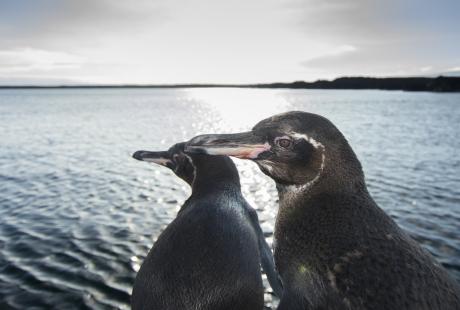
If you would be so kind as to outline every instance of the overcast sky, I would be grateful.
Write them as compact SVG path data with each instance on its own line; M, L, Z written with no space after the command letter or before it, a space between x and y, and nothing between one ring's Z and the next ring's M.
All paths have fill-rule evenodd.
M460 0L236 0L231 1L209 0L138 0L134 1L104 0L0 0L0 84L33 83L239 83L309 80L349 75L391 76L412 75L429 75L452 71L460 71Z

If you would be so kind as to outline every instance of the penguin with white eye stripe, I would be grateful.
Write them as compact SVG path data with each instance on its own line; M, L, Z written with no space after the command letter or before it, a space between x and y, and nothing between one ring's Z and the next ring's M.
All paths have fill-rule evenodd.
M138 151L133 154L134 159L158 164L167 167L192 187L192 193L181 208L177 216L160 235L144 261L136 277L133 289L132 309L179 310L187 309L206 310L262 310L264 305L264 294L260 267L262 267L275 294L280 297L283 289L274 265L273 256L259 223L257 213L247 202L241 192L238 172L232 160L226 156L212 156L197 154L187 155L184 151L184 143L178 143L166 151L155 152L147 151Z
M404 309L449 310L460 309L460 287L430 254L423 249L386 214L377 205L368 192L360 162L342 134L330 121L319 115L296 111L277 115L261 121L249 132L233 134L214 134L197 136L188 142L185 149L189 153L203 153L211 155L228 155L254 161L262 171L275 181L279 196L279 208L275 228L275 263L283 283L284 291L278 310L317 309Z

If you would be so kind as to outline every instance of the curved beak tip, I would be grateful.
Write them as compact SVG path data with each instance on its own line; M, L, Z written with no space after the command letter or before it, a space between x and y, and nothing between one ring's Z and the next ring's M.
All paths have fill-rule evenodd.
M136 151L136 152L132 154L132 157L137 160L142 160L142 153L144 152L140 151Z

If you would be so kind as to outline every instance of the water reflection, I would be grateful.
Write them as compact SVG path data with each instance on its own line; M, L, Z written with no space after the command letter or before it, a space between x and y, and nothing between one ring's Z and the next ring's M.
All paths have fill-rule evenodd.
M289 110L304 110L324 115L336 124L346 136L362 162L370 190L381 207L440 260L456 278L460 280L460 213L460 160L458 156L460 125L460 94L443 94L366 91L329 91L222 89L158 90L144 89L111 90L0 90L0 168L1 187L0 198L0 308L24 308L98 309L129 308L129 298L135 273L156 238L175 216L179 207L190 194L188 186L168 169L131 160L132 152L139 149L162 150L176 142L186 140L199 133L247 131L259 120L276 113ZM277 198L273 182L248 161L235 160L240 171L243 192L250 203L258 210L263 229L270 243L277 206ZM267 304L272 298L267 294Z
M248 130L259 121L281 111L287 111L288 102L278 90L265 90L249 89L227 88L206 89L202 88L186 90L189 100L198 102L202 104L203 108L214 115L213 120L219 123L218 127L222 130L229 132L240 130ZM207 129L198 127L197 129Z

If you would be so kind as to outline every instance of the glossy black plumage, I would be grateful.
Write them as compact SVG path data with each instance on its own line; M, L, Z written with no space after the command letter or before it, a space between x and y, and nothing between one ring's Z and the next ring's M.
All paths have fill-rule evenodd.
M368 192L360 163L345 138L333 124L323 117L305 112L291 112L274 116L260 122L249 133L198 136L189 142L186 149L191 152L197 152L227 154L254 160L263 172L274 179L278 188L280 206L275 227L275 262L283 282L284 294L278 309L284 310L309 309L414 309L449 310L460 309L460 290L458 285L427 251L423 249L409 236L383 211L376 204Z
M276 292L281 289L271 253L259 225L256 212L248 205L241 193L238 173L233 163L228 157L220 156L194 155L188 156L183 153L183 144L174 145L168 152L151 152L139 151L134 154L134 158L160 163L170 168L180 177L187 181L192 187L192 194L181 208L177 216L158 238L142 265L137 275L133 290L132 309L223 309L262 309L264 302L260 264L262 264Z

